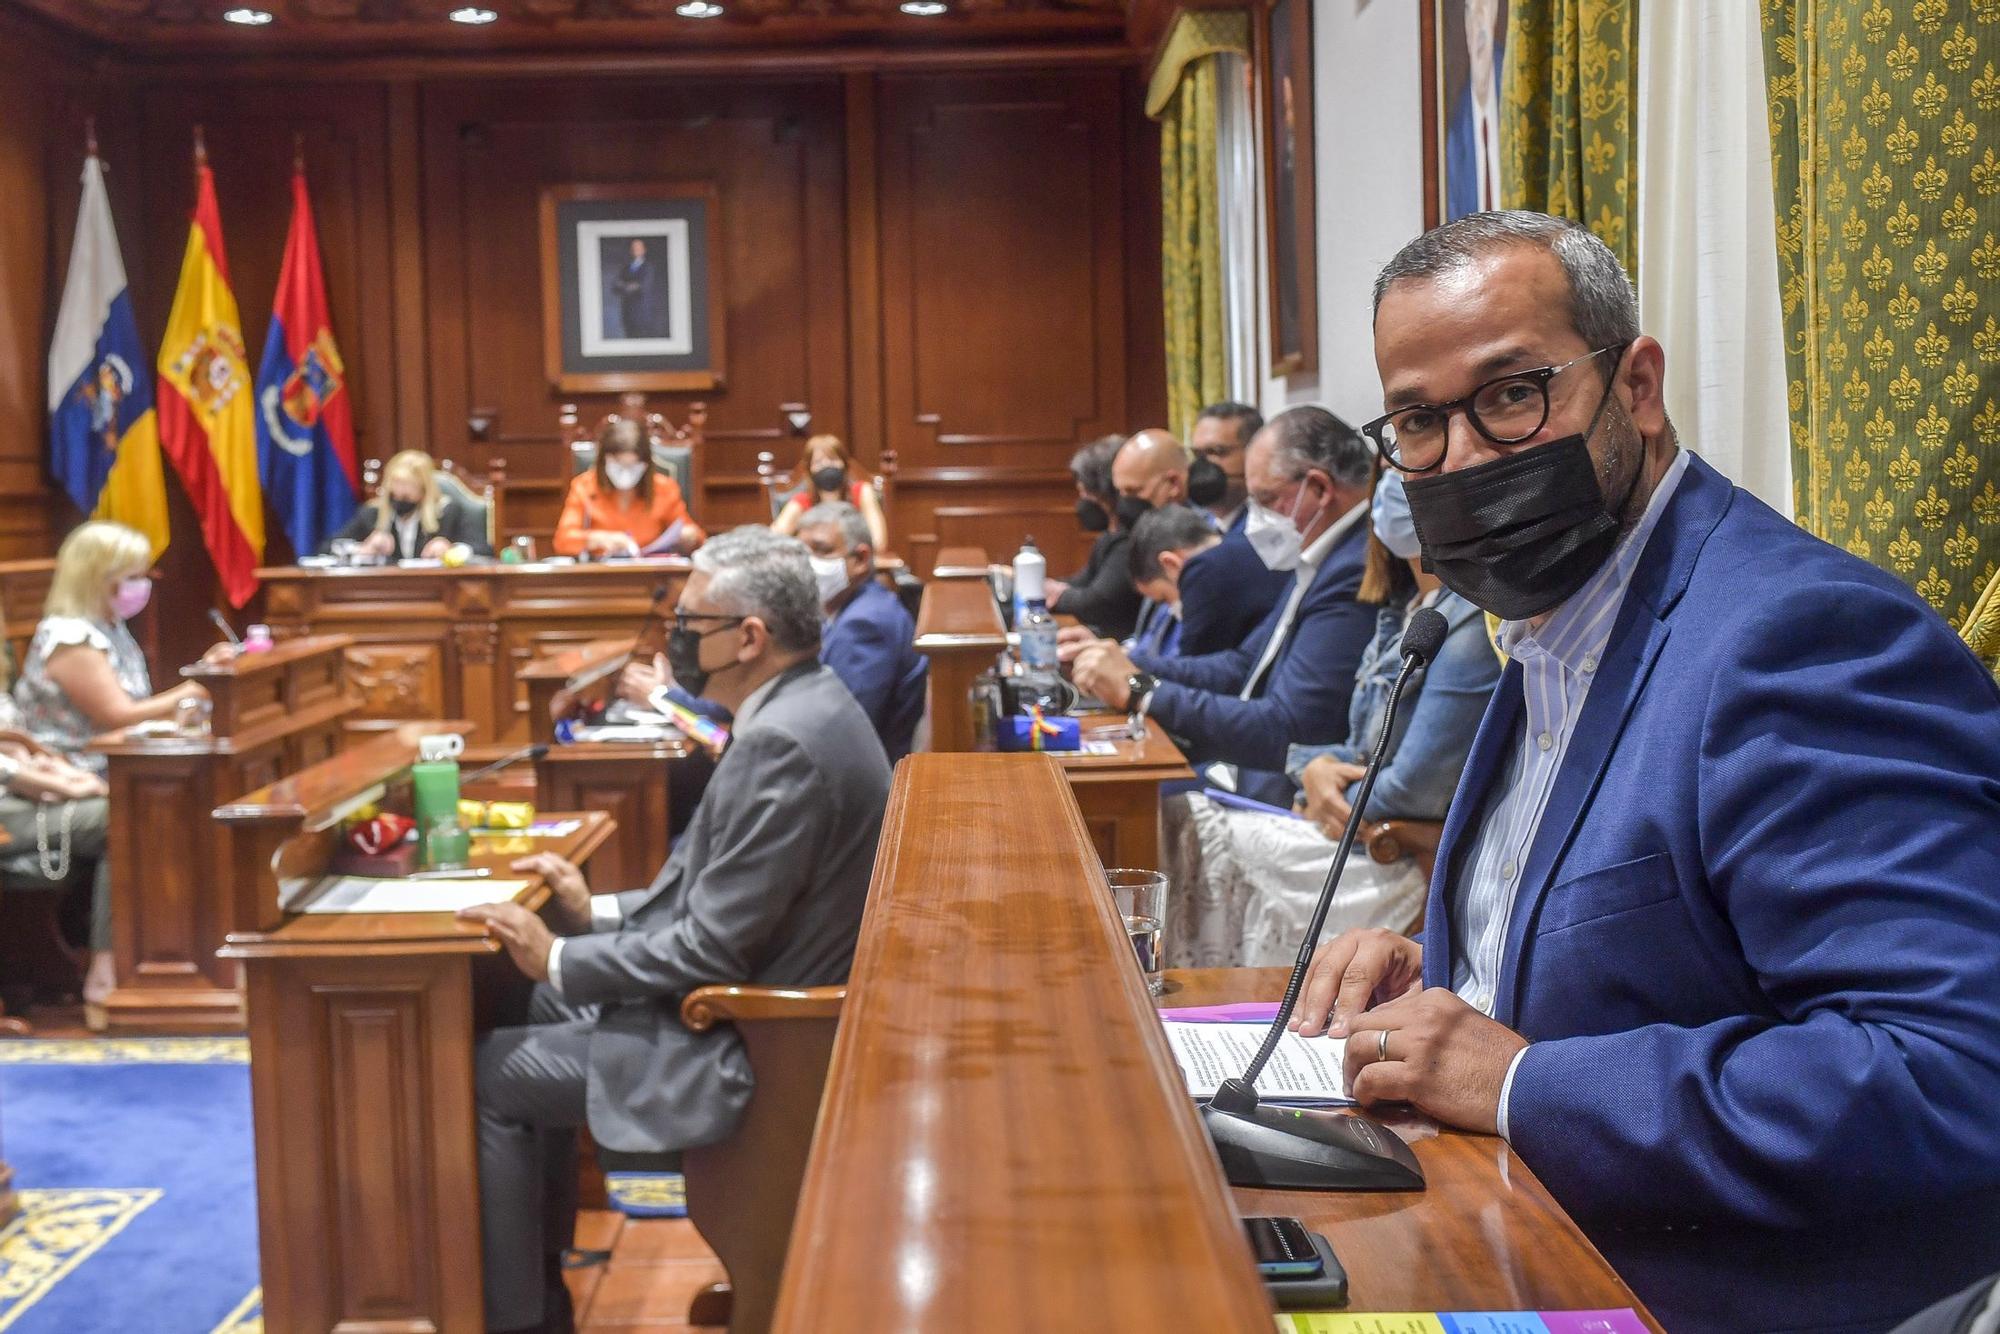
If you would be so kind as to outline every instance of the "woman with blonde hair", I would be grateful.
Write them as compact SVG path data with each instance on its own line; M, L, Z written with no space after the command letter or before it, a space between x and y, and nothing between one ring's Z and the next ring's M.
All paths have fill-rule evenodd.
M476 555L492 555L482 518L473 508L440 491L435 461L421 450L403 450L392 457L384 466L376 500L359 508L347 524L327 542L327 551L338 541L354 541L365 554L404 559L438 559L452 544L467 544Z
M93 863L89 967L83 995L92 1026L101 1026L101 1004L113 985L103 757L85 749L90 737L147 720L172 717L183 699L207 697L204 688L192 681L154 695L142 652L125 624L147 606L152 592L150 542L143 534L117 523L95 521L82 524L62 543L44 611L11 696L0 700L0 826L11 836L11 854L0 854L0 867L17 886L58 889L77 881L73 863ZM234 650L219 644L205 657L220 661Z
M802 480L801 489L787 500L770 527L781 535L794 535L806 511L822 503L843 502L858 508L867 524L873 547L878 553L886 549L888 538L886 518L873 486L866 480L854 480L854 467L839 437L825 433L808 439L794 477Z

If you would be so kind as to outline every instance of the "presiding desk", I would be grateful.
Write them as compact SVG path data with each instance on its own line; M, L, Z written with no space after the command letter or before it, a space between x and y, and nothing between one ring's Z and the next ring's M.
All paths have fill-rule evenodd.
M899 767L789 1249L775 1328L787 1334L908 1331L1270 1330L1272 1308L1241 1239L1238 1214L1293 1213L1327 1236L1350 1275L1354 1311L1640 1308L1636 1300L1503 1141L1448 1132L1413 1144L1430 1182L1425 1193L1231 1192L1156 1020L1154 1006L1278 997L1281 970L1176 973L1159 1002L1147 994L1068 786L1048 756L916 755Z
M344 722L361 707L345 686L344 656L354 641L337 634L282 641L268 652L182 668L180 675L205 686L212 702L209 736L186 736L130 727L94 738L88 749L107 758L116 988L105 1001L109 1031L238 1032L244 1025L236 968L215 955L228 932L254 924L231 895L227 833L209 818L212 808L321 762L340 749Z
M349 683L362 699L361 718L407 720L441 717L468 719L484 741L526 743L534 732L527 695L518 678L528 664L551 653L598 639L634 633L662 591L671 607L691 566L683 556L586 564L485 564L446 568L270 568L257 571L266 589L266 619L280 635L337 632L353 637L346 654Z
M406 726L214 811L232 839L234 888L254 926L231 933L220 954L243 967L248 1012L265 1328L280 1334L366 1329L471 1334L483 1329L473 1059L475 1031L520 1015L527 984L484 931L447 913L293 914L279 909L280 882L310 883L327 867L342 813L371 794L406 780L421 736L437 726ZM472 865L527 882L515 901L538 909L549 895L544 881L510 871L515 857L544 850L584 864L613 831L607 815L552 813L542 819L578 821L571 832L547 838L512 835L474 840Z

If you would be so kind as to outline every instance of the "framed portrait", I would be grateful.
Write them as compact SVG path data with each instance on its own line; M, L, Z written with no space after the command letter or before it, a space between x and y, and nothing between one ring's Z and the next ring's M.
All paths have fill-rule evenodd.
M1314 153L1311 0L1263 0L1254 10L1253 38L1266 210L1272 376L1317 371L1316 199Z
M540 200L545 364L550 383L561 392L709 390L724 383L723 281L717 191L711 183L648 185L564 185L545 188Z
M1426 206L1425 221L1428 228L1473 213L1503 207L1499 114L1508 0L1424 0L1421 25L1422 41Z

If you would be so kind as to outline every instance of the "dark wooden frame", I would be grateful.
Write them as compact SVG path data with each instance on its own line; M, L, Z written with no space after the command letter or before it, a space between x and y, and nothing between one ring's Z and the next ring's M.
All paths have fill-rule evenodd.
M718 188L712 182L663 182L642 184L569 184L544 187L539 198L545 371L552 386L563 393L635 391L684 391L721 389L726 378L726 318L724 249ZM558 207L563 203L585 200L664 200L692 198L703 200L707 211L707 253L690 258L706 267L709 366L705 369L662 371L571 372L564 369Z
M1265 205L1268 294L1270 320L1271 376L1281 377L1318 370L1318 349L1316 192L1311 0L1261 0L1253 9L1253 57ZM1294 86L1307 91L1295 104L1294 186L1293 217L1297 246L1292 261L1298 287L1299 330L1297 347L1284 347L1279 320L1280 270L1277 167L1278 143L1277 71L1272 66L1271 25L1279 4L1289 5L1291 76Z
M1440 0L1422 0L1420 7L1421 117L1421 139L1423 150L1424 227L1427 231L1441 224L1443 212L1442 190L1443 184L1444 121L1441 108L1442 88L1438 26Z

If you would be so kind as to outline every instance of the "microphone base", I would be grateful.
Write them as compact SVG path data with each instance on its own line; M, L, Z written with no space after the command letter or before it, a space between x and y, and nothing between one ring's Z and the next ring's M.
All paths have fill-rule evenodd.
M1406 1143L1380 1123L1359 1114L1336 1113L1263 1105L1242 1114L1203 1104L1202 1117L1231 1185L1326 1190L1421 1190L1426 1187L1422 1170Z

